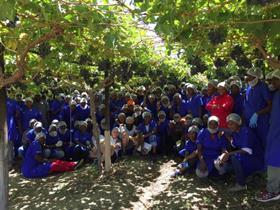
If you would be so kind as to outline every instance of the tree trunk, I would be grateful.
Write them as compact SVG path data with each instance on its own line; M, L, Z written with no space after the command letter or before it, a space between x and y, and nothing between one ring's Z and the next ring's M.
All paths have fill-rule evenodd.
M96 119L96 109L94 100L95 98L96 92L93 90L89 91L90 100L91 114L91 115L93 126L92 130L94 138L96 139L97 153L98 166L99 174L103 173L102 172L102 165L100 144L100 140L99 135L100 135L99 126Z
M8 150L7 119L6 98L6 92L5 87L4 87L0 89L0 209L4 210L8 209ZM0 49L0 70L1 74L4 74L4 48L1 44Z
M108 172L111 170L111 153L110 136L110 113L109 100L110 94L109 90L110 86L105 86L105 117L106 121L105 136L105 171ZM105 72L105 82L109 75L109 70L108 68Z

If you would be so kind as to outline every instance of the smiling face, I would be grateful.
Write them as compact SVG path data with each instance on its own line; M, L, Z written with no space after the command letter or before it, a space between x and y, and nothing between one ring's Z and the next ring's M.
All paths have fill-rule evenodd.
M236 132L239 130L240 126L235 122L231 120L230 119L227 123L228 127L231 131Z
M220 96L221 95L225 95L227 92L226 88L221 86L219 86L217 90Z
M217 129L218 127L218 123L216 121L212 120L209 122L208 123L208 128L213 129Z

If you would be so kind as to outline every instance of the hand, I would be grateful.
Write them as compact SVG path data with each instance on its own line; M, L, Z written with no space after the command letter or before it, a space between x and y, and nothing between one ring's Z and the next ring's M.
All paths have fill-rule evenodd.
M224 135L224 131L219 131L218 134L218 138L220 138Z
M230 154L228 153L223 153L221 156L220 164L224 164L225 163L229 160Z
M250 126L252 128L256 128L257 126L258 114L256 113L254 113L250 119L249 127Z

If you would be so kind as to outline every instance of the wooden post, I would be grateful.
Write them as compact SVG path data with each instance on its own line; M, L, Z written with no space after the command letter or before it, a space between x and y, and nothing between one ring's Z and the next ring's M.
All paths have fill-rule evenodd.
M6 94L5 87L4 87L0 89L0 210L4 210L8 209L8 150L7 119L6 98ZM0 75L4 75L4 48L1 44L0 47Z
M110 107L109 105L110 101L109 99L110 95L110 91L109 93L110 86L105 85L105 118L106 122L105 135L105 172L109 172L111 169L111 152L110 135ZM105 82L109 77L109 69L106 69L105 72Z
M100 144L100 140L99 135L100 135L99 126L96 119L96 109L94 100L95 98L96 92L94 90L90 90L89 92L90 100L91 116L93 125L92 131L94 136L96 140L97 151L98 169L100 175L102 172L102 165Z

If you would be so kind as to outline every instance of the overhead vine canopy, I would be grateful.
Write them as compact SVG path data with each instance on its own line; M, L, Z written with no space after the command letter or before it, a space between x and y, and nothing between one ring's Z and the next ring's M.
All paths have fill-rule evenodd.
M64 0L0 0L1 7L0 18L0 31L1 43L5 48L6 71L5 75L0 75L0 81L1 87L21 80L26 85L34 87L43 86L64 86L78 86L84 82L90 85L98 83L98 79L103 74L98 67L103 61L108 61L111 66L111 71L116 74L119 82L137 84L157 81L166 82L165 78L175 81L191 76L202 75L223 79L234 73L242 74L253 65L260 67L265 71L271 68L279 68L280 42L280 4L278 0L177 0L157 0L111 1L105 0L101 1L83 0L76 1ZM164 50L159 50L157 46L165 44ZM161 38L159 44L157 35Z

